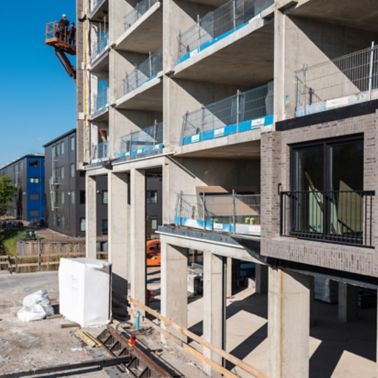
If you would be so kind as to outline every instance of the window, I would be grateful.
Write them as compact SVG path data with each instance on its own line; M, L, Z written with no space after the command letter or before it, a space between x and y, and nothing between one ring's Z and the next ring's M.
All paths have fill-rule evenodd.
M283 214L286 221L282 223L283 234L288 234L292 236L352 244L362 244L367 237L364 233L364 210L366 218L370 218L366 212L367 206L373 194L363 191L363 140L361 135L352 137L338 138L291 146L291 192L285 193L282 198L286 202L281 205L285 212L289 211L290 215Z
M102 233L103 235L107 235L108 233L108 221L107 219L103 219L102 222Z
M70 193L71 203L73 205L75 205L75 192L74 191Z
M65 175L65 171L64 173L65 169L64 171L64 166L60 168L60 177L63 181Z
M73 162L70 166L71 176L73 179L75 176L75 165Z
M30 193L29 199L33 201L37 201L41 198L40 197L38 193L32 193L31 195Z
M52 152L52 157L57 157L57 149L55 145L53 147L52 145L51 152L52 150L51 154Z
M157 218L151 218L151 229L152 231L156 231L158 227L158 222Z
M33 184L39 184L40 180L40 179L35 177L31 177L30 179L30 183Z
M151 191L147 191L147 195L146 200L147 200L147 204L157 204L158 202L158 192L155 190L149 190Z
M32 160L29 162L29 166L32 167L38 167L39 162L37 161L39 160Z
M81 190L80 193L80 204L85 204L86 202L86 194L84 190Z
M71 151L75 151L75 146L76 148L75 143L75 136L72 136L70 139L70 145Z
M86 219L84 218L80 218L80 232L85 232L86 230Z
M82 177L85 177L86 172L82 170L81 170L79 174L81 178Z
M104 190L103 192L102 190L102 203L103 205L107 205L108 203L108 191Z
M63 140L60 144L60 155L64 155L65 144Z
M63 190L61 193L61 204L64 205L65 203L65 193Z

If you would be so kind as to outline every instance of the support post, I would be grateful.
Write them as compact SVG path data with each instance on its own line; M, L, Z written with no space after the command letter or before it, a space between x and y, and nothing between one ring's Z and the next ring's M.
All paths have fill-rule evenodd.
M357 305L358 295L358 289L357 287L340 282L338 285L338 317L340 321L346 323L350 321L356 320L358 317L358 309Z
M86 173L86 203L85 207L86 215L86 257L96 259L97 249L97 189L96 176L90 176Z
M372 87L373 75L374 57L374 49L375 43L376 42L372 41L371 48L370 56L369 73L369 98L371 101L372 97Z
M182 327L187 328L187 277L188 251L182 248L170 245L164 241L164 237L161 240L161 314ZM184 342L186 342L186 337L181 334L174 331L175 330L169 330ZM162 337L162 341L166 343L168 340L164 337Z
M129 242L130 210L128 194L129 192L129 179L128 174L124 173L118 174L108 173L108 191L109 195L108 210L109 227L108 238L108 259L112 264L112 280L113 302L115 304L123 310L127 311L126 307L126 303L128 291L129 271Z
M268 292L268 269L266 265L256 264L255 267L255 292L258 294L267 294Z
M235 233L236 233L236 194L234 188L232 191L232 216L233 228L232 232Z
M268 324L269 356L269 376L273 378L305 378L309 376L309 340L310 318L310 280L304 275L279 268L269 268Z
M144 304L146 303L146 230L146 209L145 204L146 186L145 175L144 171L132 169L130 173L130 242L130 286L131 296Z
M227 275L226 279L227 285L226 294L227 298L233 297L232 296L232 259L233 258L229 257L227 259Z
M225 334L226 316L225 311L226 305L226 297L224 281L225 280L224 271L225 259L209 252L204 252L204 278L203 299L205 304L204 308L203 333L204 338L213 345L221 349L225 349L225 344L226 340ZM208 349L205 348L203 353L207 357L211 359L219 365L223 364L222 358ZM215 376L215 372L207 365L204 365L205 372L210 376Z

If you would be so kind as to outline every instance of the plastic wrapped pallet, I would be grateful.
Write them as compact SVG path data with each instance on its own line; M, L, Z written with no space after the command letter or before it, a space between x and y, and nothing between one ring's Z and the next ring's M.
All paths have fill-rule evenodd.
M111 264L105 261L86 258L71 259L63 258L60 260L59 275L59 285L60 313L67 319L78 324L82 327L100 326L106 324L110 321L111 313L110 307L111 269Z

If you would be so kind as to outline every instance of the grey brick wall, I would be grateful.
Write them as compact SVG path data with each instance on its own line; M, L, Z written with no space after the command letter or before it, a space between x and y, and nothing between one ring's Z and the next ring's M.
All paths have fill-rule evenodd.
M319 242L308 241L285 237L280 237L280 199L278 191L279 184L282 190L290 190L289 178L290 156L289 158L290 144L363 133L364 139L364 190L375 190L378 194L377 140L378 136L377 127L377 113L366 115L299 128L281 132L263 133L261 141L261 158L262 164L261 189L262 197L261 201L262 209L262 236L261 253L267 256L349 272L378 277L378 255L375 248L371 249ZM373 204L373 245L378 247L378 200L374 197Z

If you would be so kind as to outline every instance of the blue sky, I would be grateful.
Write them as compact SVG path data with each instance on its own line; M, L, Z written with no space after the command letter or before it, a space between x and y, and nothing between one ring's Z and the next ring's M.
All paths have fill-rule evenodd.
M43 152L43 144L64 132L75 127L75 84L60 65L51 47L44 45L45 26L47 22L57 20L61 17L62 13L66 13L70 20L75 18L75 0L19 0L17 1L1 1L3 16L0 25L1 44L0 63L0 129L2 133L0 140L0 166L24 154L29 153Z

